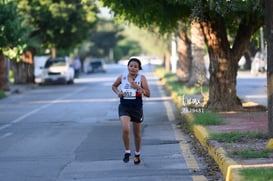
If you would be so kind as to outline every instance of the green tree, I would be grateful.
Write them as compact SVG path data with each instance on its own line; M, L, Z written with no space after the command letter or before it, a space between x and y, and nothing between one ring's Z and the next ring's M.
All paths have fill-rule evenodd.
M168 44L166 43L166 39L170 37L165 37L160 35L155 29L140 29L140 28L133 25L126 25L125 31L124 33L127 38L134 41L138 42L142 49L141 52L142 53L149 55L156 55L162 58L166 52L168 47Z
M117 61L121 59L142 54L144 52L151 54L153 54L152 50L158 49L157 52L158 53L160 48L162 51L162 46L160 42L158 36L157 39L150 33L146 31L141 31L135 27L124 26L123 24L119 24L113 21L113 19L99 19L96 28L92 31L90 35L90 39L84 43L84 45L80 47L78 52L83 60L84 59L89 56L92 57L108 58L109 56L110 61ZM156 43L156 46L153 44L150 42ZM111 53L113 53L113 57L111 57ZM150 40L147 42L148 38Z
M89 50L88 55L94 57L109 57L110 51L114 49L113 48L117 46L118 42L124 38L123 34L122 36L123 28L119 25L115 24L113 20L100 19L98 23L96 28L92 31L90 35L90 39L89 39L92 45Z
M119 42L117 47L115 48L115 52L121 51L120 52L119 58L118 56L115 56L115 60L118 60L128 58L132 56L136 56L141 54L143 50L142 49L140 45L137 41L127 38Z
M249 0L240 0L230 1L222 0L218 1L210 0L144 0L140 1L128 0L122 0L118 1L112 0L102 0L114 13L116 17L132 22L141 27L159 27L162 32L177 31L177 26L179 21L185 21L190 22L194 19L200 23L201 27L209 54L210 62L209 70L210 74L209 87L209 99L207 105L208 109L223 111L227 111L241 108L241 102L237 100L236 87L236 80L239 60L245 51L249 43L251 36L264 24L264 0L251 1ZM228 38L230 33L235 34L234 39Z
M20 58L19 55L22 54L23 50L25 46L25 41L24 37L26 36L27 30L27 29L21 26L22 17L18 14L17 7L14 1L1 1L0 4L0 90L9 90L8 79L8 63L7 59L4 58L6 57L12 60L16 60Z
M18 2L18 6L22 15L23 16L27 17L25 23L32 27L32 31L30 34L30 38L36 38L40 40L42 48L54 48L66 50L70 50L74 48L80 44L84 40L88 37L91 30L95 26L97 18L96 16L97 12L96 6L93 0L88 0L87 2L83 2L79 0L20 0Z

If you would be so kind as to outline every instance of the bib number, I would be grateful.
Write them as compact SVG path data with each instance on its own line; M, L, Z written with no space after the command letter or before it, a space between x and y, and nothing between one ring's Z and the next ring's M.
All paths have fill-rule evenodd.
M134 89L123 89L123 93L124 99L136 99L136 90Z

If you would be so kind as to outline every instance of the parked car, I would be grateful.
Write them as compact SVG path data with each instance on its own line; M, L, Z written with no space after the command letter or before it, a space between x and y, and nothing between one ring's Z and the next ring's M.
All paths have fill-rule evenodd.
M260 52L257 52L255 55L251 64L251 73L256 74L259 72L263 72L262 73L266 71L267 69L267 55L264 51L264 53Z
M89 62L87 73L102 72L106 72L106 69L104 61L101 59L97 59L90 61L90 64Z
M47 60L44 67L42 68L41 79L41 84L50 83L74 83L74 73L75 75L74 69L72 64L70 64L69 59L65 57L59 57L57 58L51 58L47 59Z
M41 81L41 79L42 71L44 67L45 63L49 57L50 56L35 56L34 59L34 75L35 79L34 79L36 84L41 84L42 79Z

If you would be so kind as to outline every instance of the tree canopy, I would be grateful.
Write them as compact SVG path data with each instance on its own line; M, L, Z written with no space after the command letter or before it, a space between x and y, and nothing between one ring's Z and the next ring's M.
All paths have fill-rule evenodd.
M29 25L32 29L29 38L38 38L44 48L71 49L78 45L89 36L91 29L94 28L97 19L96 15L97 13L97 9L94 1L88 1L88 3L84 3L80 0L61 0L57 1L51 0L19 0L18 3L18 8L20 9L21 15L25 17L25 21L24 23Z
M221 0L217 1L213 0L144 0L140 1L128 0L102 0L105 6L108 6L114 13L115 17L131 22L141 27L158 27L162 33L167 32L178 32L178 25L181 21L190 23L194 20L200 23L209 55L210 61L209 100L207 103L207 108L215 110L227 111L241 108L241 102L238 101L236 93L236 79L238 67L238 62L248 46L251 36L264 24L264 0L259 0L255 1L249 0L232 0L234 1Z
M213 18L220 16L229 32L230 33L236 34L237 28L242 21L247 22L251 20L255 16L257 27L261 26L263 22L263 18L264 0L259 0L255 1L249 0L238 0L232 1L222 0L218 1L212 0L144 0L140 1L128 0L122 0L118 1L112 0L100 0L114 12L115 17L135 24L141 27L155 27L160 28L161 32L173 32L177 31L178 23L181 21L186 22L184 21L190 22L194 19L201 20L208 18L208 17Z
M0 49L4 55L8 57L9 58L13 59L18 57L19 52L23 52L22 51L25 45L25 38L27 34L27 28L22 26L21 25L22 17L18 14L18 10L16 4L12 1L9 1L5 2L1 2L0 5L0 16L1 14L0 21Z
M120 33L124 30L123 29L122 27L116 24L111 20L100 19L95 29L90 33L90 37L89 40L91 41L92 45L90 48L89 54L93 56L94 57L105 57L109 56L110 50L117 45L118 42L124 38L124 36Z

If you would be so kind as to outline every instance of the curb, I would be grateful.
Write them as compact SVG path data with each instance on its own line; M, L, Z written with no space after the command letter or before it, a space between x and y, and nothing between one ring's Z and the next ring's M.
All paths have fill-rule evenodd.
M261 164L243 165L238 163L232 159L228 157L226 151L215 141L208 141L207 139L208 133L207 129L203 126L193 126L194 134L198 140L208 151L208 152L213 158L219 167L225 179L225 181L244 181L243 177L239 174L240 169L249 168L272 168L273 164Z
M208 136L209 134L207 130L204 126L196 125L194 127L193 125L193 130L194 134L201 144L205 147L208 152L213 158L218 165L226 181L237 181L242 180L238 173L234 167L235 165L239 165L239 164L227 156L227 155L224 149L221 147L217 145L213 144L213 142L211 141L207 141Z
M273 138L269 139L269 140L266 146L267 149L273 150Z
M5 91L6 96L10 96L16 94L21 94L28 90L37 89L38 87L38 85L33 83L30 83L26 84L10 84L10 89L9 91Z

